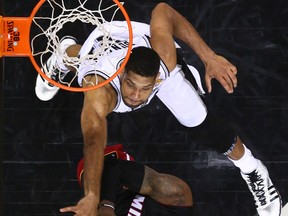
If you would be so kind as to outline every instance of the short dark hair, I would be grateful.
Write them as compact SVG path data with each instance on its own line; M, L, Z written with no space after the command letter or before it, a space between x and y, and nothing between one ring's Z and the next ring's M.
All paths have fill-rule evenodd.
M126 72L130 71L141 76L148 77L156 77L159 71L160 65L160 58L157 52L150 48L144 47L135 47L137 48L133 48L129 59L125 67Z

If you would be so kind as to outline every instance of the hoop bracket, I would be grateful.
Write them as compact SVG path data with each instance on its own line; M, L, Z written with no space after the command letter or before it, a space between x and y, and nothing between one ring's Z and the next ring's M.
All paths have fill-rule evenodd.
M5 56L30 56L31 54L29 40L30 28L31 20L27 17L4 17L0 16L0 51L0 57Z

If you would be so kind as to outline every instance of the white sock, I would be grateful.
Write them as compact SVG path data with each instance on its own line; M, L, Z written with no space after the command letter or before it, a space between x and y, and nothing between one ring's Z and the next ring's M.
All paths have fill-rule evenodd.
M244 148L244 155L238 160L234 160L228 157L228 159L232 161L234 164L234 165L240 169L242 173L247 174L251 173L252 172L257 169L258 164L258 160L254 157L249 149L243 144Z

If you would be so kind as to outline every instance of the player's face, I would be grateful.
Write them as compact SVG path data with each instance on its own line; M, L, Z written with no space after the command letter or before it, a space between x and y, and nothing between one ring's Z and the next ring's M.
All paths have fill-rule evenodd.
M142 104L146 102L148 98L152 91L155 84L155 78L153 77L144 77L136 74L132 72L126 72L121 78L121 91L123 100L126 105L132 108L135 108Z

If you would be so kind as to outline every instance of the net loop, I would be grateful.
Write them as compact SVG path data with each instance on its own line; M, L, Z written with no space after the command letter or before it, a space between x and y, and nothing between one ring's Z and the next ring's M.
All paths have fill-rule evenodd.
M33 18L33 24L37 27L38 31L31 40L31 51L34 58L37 59L37 63L42 67L51 55L55 55L57 59L62 59L62 62L56 65L58 70L62 72L61 64L63 64L69 68L71 67L76 69L76 72L69 81L62 79L61 80L62 74L59 74L58 81L60 84L60 89L64 85L70 87L76 78L78 73L77 69L80 63L87 61L92 61L97 62L97 59L110 53L110 47L117 45L118 42L110 37L110 32L108 27L107 29L107 24L114 20L117 12L120 8L115 2L108 6L104 7L102 0L100 0L98 7L95 9L88 9L88 0L77 0L79 5L71 7L67 6L68 2L63 0L59 1L55 0L45 0L49 5L50 13L46 15L41 14L40 16L36 14ZM93 25L101 33L102 39L99 43L97 49L94 49L93 53L88 53L87 55L79 57L69 57L63 50L60 45L61 38L61 34L68 24L73 24L77 22L80 22ZM46 45L39 50L39 41ZM105 16L103 14L109 11L109 17ZM131 47L127 49L127 53L131 51ZM125 3L121 2L122 6Z

